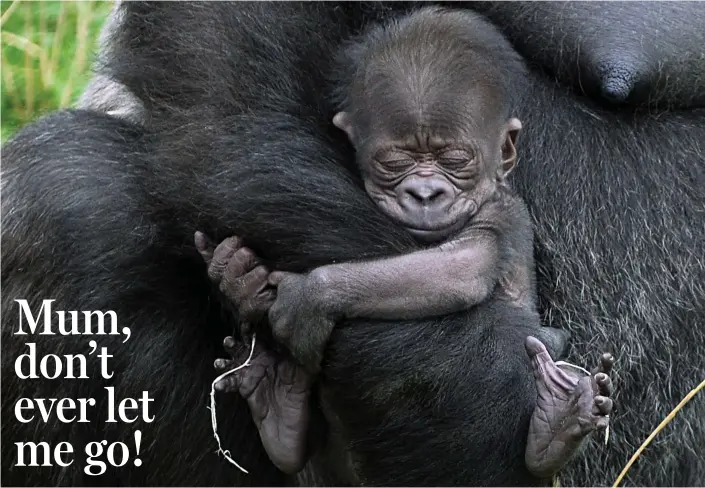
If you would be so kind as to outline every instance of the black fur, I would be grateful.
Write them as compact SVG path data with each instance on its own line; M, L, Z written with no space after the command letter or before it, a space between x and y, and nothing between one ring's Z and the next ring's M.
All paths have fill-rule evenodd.
M309 3L240 3L126 4L124 31L115 38L114 63L106 70L138 95L150 113L144 138L137 128L88 113L63 113L32 125L3 149L3 404L2 461L5 482L28 484L277 484L284 481L263 456L244 405L221 402L221 430L226 448L253 473L246 478L215 455L205 401L220 341L230 330L207 299L204 269L191 241L195 226L220 238L245 230L256 251L283 268L303 269L336 259L351 259L410 249L406 235L379 215L335 163L351 162L352 153L329 125L333 112L320 95L329 56L342 38L388 13L385 5ZM594 363L593 351L612 350L617 357L617 414L613 416L612 440L606 449L594 445L562 478L562 484L610 484L630 454L686 392L701 380L705 350L705 263L699 254L705 234L705 112L696 110L680 113L634 114L598 107L536 71L514 82L520 96L517 114L525 124L514 181L536 217L540 292L547 322L568 326L573 334L573 361ZM359 324L338 331L326 361L323 403L332 430L352 448L349 459L333 446L300 478L309 483L425 484L522 483L523 441L490 447L473 441L503 432L505 441L522 437L522 423L511 424L506 418L472 419L474 397L483 389L468 379L466 345L480 329L467 330L458 316L432 322L401 324L393 328ZM87 479L77 470L9 470L15 439L30 440L41 431L9 423L14 399L22 395L56 394L57 382L15 382L10 367L21 342L9 335L16 322L14 297L42 298L57 298L57 309L116 309L123 324L134 324L133 339L124 346L111 345L125 391L152 390L162 416L151 426L139 426L156 444L143 453L143 468L124 467L101 479ZM696 398L669 427L674 434L652 444L632 470L629 484L702 485L705 481L705 402ZM100 423L63 432L50 426L40 435L53 440L91 440L106 430ZM508 388L520 390L526 378L505 360L490 366L507 369ZM66 394L99 395L101 381L88 386L66 383ZM77 349L84 341L39 338L55 351ZM106 431L106 437L128 441L132 427ZM260 172L245 171L257 163Z
M479 2L473 6L496 22L516 45L518 51L568 85L591 96L600 97L613 102L654 107L663 106L682 108L705 107L705 101L705 4L701 2L675 1L671 2L550 2Z

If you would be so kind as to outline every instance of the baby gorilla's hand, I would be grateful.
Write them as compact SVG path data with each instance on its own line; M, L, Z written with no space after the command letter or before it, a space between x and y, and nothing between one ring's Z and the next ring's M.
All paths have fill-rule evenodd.
M269 320L275 340L287 347L294 358L311 373L317 373L320 369L324 351L335 323L329 312L330 306L325 301L321 283L317 283L314 273L300 274L281 272L272 272L269 277L269 284L277 287L276 299L269 310Z
M269 270L260 263L253 251L243 245L243 241L238 236L233 236L224 240L214 249L208 238L202 232L196 232L194 238L196 247L208 266L208 275L211 281L218 286L221 293L237 311L242 323L242 335L249 335L249 326L265 317L274 300L275 290L268 286Z

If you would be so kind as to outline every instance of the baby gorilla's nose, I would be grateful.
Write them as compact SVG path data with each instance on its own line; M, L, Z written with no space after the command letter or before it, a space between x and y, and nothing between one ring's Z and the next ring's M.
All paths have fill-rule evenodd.
M436 242L444 239L457 230L456 225L462 225L465 221L459 213L460 206L456 205L453 209L456 197L456 193L460 194L451 181L441 175L429 175L411 174L404 179L396 186L394 197L397 205L392 204L387 206L388 213L407 228L410 233L418 239L427 242Z
M408 195L414 204L426 207L432 207L446 202L450 194L446 185L435 179L419 180L412 182L404 188L404 192Z

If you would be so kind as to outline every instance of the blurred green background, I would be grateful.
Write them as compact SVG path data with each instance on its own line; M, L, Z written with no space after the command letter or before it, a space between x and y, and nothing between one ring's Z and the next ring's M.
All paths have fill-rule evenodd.
M92 75L92 65L97 49L100 30L112 6L112 1L59 1L1 0L1 25L2 58L0 84L2 97L0 116L1 126L1 138L3 142L21 126L45 113L73 105Z

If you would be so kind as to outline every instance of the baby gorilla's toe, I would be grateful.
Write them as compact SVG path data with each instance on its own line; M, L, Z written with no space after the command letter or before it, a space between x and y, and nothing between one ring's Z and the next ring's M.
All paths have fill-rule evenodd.
M214 389L219 392L234 393L239 392L240 382L239 377L237 377L237 373L224 377L214 384Z
M612 411L614 403L612 399L604 396L595 396L594 404L597 410L597 414L605 416L609 415Z
M598 391L598 394L604 396L611 396L613 392L613 384L611 380L610 376L604 373L599 373L594 376Z
M236 359L239 354L239 349L235 340L232 336L226 336L223 341L223 347L224 349L232 359Z
M228 370L232 369L233 365L233 361L227 359L219 358L214 361L214 367L219 373L223 373Z
M599 365L592 372L593 375L596 375L598 373L604 373L608 375L610 374L613 368L615 361L614 357L609 353L603 353L600 358Z

